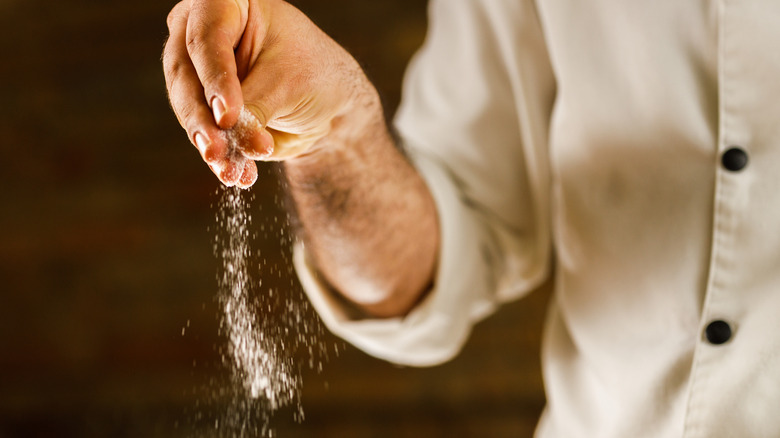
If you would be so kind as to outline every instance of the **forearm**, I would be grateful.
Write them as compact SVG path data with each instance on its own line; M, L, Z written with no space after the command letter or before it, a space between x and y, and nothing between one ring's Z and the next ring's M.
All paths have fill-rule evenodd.
M373 316L386 317L405 315L431 286L436 264L439 233L434 203L423 180L395 145L387 130L378 97L370 85L363 85L354 107L333 122L331 132L313 148L312 152L285 162L284 167L291 195L294 200L307 252L321 274L334 290Z

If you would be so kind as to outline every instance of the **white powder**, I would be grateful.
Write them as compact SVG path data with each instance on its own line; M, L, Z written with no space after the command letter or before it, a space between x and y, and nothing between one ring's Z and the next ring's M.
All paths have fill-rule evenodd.
M219 300L223 309L223 327L229 340L229 350L236 375L248 394L253 398L264 397L271 409L275 410L295 399L298 382L284 362L278 359L276 340L265 336L256 320L256 312L250 304L248 293L251 287L251 277L248 262L250 258L250 239L249 226L251 219L248 210L249 204L244 198L241 189L231 188L223 191L219 206L218 224L224 231L224 241L218 241L215 250L222 263L222 269L219 281Z
M248 145L251 138L255 133L262 129L262 126L258 120L246 107L242 107L237 122L231 129L220 131L222 138L228 145L227 160L234 164L237 171L242 172L248 159L241 153L242 146ZM256 159L263 159L271 155L272 150L265 153L259 153L252 150L250 156ZM235 176L237 178L240 174Z
M229 340L229 348L237 376L251 398L265 397L271 410L275 410L294 399L298 381L277 357L275 340L265 337L255 320L255 313L249 304L248 297L251 276L249 271L250 245L249 225L251 220L248 202L243 198L241 189L233 188L224 191L219 205L218 224L224 231L225 241L217 241L215 251L222 261L222 274L219 280L220 299L223 309L223 325ZM243 107L233 129L222 131L228 146L228 159L233 161L242 170L246 160L240 152L240 147L248 142L251 135L262 126L250 111Z
M304 420L300 398L301 384L301 368L306 365L313 370L321 371L323 363L328 360L328 345L323 341L324 329L295 283L288 251L294 238L287 230L289 216L280 216L276 211L282 211L280 196L274 195L275 207L262 212L263 202L257 208L261 214L258 226L253 226L250 212L252 192L235 187L220 186L216 213L214 253L220 262L217 299L220 309L219 317L221 334L225 336L228 345L215 347L222 356L222 363L230 374L230 385L213 376L204 387L203 397L197 402L190 420L193 431L189 436L206 438L221 437L240 438L272 437L276 434L271 424L272 413L289 406L296 421ZM242 164L247 160L238 151L239 145L246 141L259 124L250 112L244 109L234 130L222 131L230 148L229 159ZM252 249L256 233L262 234L263 246L274 253L268 260ZM276 181L279 175L273 175L273 167L262 167L268 179ZM283 290L271 288L275 281ZM261 275L267 284L261 284ZM186 327L189 335L189 320Z
M240 154L239 150L242 145L246 145L253 134L263 128L259 121L246 107L242 107L235 125L230 129L221 131L228 146L228 154L231 159L238 159L245 161L246 159Z

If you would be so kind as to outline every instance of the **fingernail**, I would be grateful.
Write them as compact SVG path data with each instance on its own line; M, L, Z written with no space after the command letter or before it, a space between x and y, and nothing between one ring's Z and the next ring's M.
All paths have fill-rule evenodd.
M221 121L226 111L225 105L223 101L219 96L212 97L211 105L213 110L216 123L219 124Z
M194 134L194 141L196 146L202 155L205 155L206 150L211 144L209 140L206 136L199 132Z

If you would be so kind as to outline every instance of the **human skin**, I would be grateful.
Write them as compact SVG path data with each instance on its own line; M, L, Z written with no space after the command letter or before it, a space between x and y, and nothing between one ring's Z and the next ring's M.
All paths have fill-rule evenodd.
M355 60L297 9L282 0L184 0L174 7L168 17L169 38L164 49L163 64L170 103L178 119L206 163L225 185L251 186L257 178L256 160L278 160L282 164L301 227L308 257L330 287L372 317L393 317L407 314L431 286L436 265L439 232L435 206L425 183L388 134L378 94ZM240 151L247 160L233 160L221 131L234 128L243 105L258 119L260 125L244 138Z

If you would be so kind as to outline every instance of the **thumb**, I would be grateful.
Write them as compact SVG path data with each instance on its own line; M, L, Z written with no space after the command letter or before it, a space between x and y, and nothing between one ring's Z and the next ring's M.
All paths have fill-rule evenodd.
M272 156L275 148L274 139L267 129L267 120L266 113L256 104L248 104L239 111L237 121L230 131L228 137L229 143L229 147L233 149L234 153L239 153L245 157L252 160L266 160Z

